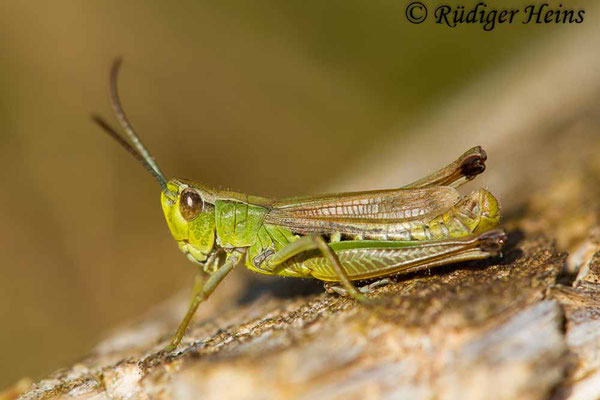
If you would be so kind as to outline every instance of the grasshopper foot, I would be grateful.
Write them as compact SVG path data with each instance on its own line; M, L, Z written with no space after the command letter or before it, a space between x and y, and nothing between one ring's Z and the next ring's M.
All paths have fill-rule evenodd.
M178 346L176 344L170 343L170 344L164 347L163 352L169 353L174 351Z
M360 298L354 298L358 301L362 303L367 303L371 301L364 296L365 295L371 293L376 289L380 287L385 286L393 282L388 278L384 278L358 288ZM354 297L348 290L341 285L336 283L329 282L325 282L324 286L328 293L335 293L343 297Z

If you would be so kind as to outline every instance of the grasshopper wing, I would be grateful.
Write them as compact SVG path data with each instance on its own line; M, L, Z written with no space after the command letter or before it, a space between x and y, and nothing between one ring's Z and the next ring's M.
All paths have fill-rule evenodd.
M451 207L459 200L460 196L456 189L447 186L410 189L400 189L334 194L311 197L302 197L286 199L274 202L264 222L276 225L282 225L299 232L306 233L326 233L331 232L350 233L360 233L361 227L389 224L398 225L405 221L412 221L428 216L436 216Z

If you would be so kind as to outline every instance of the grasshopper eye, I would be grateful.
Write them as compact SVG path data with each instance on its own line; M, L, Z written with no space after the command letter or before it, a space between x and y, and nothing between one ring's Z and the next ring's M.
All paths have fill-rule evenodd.
M179 206L181 214L186 221L191 221L195 219L199 214L202 210L203 206L203 202L199 194L193 189L188 188L183 190L180 196L180 202Z

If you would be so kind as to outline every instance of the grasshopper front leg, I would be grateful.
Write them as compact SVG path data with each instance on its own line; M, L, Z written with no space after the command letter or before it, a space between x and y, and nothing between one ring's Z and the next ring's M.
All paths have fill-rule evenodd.
M267 266L274 270L284 262L301 253L312 250L319 250L332 266L339 280L350 296L359 302L364 303L368 303L367 297L359 291L351 281L348 275L342 266L336 254L329 246L322 236L316 235L303 236L279 250L267 260Z
M169 352L174 350L178 346L182 339L188 326L200 303L208 299L215 289L225 277L240 261L245 252L245 249L234 249L228 256L225 262L204 282L197 280L194 286L194 296L188 308L186 315L180 324L169 345L165 347L165 351Z

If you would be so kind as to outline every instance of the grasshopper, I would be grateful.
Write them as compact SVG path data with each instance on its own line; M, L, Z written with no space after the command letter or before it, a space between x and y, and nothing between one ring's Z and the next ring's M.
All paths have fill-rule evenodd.
M297 197L278 200L211 188L187 179L172 179L168 181L137 135L123 110L117 88L117 77L121 62L118 58L111 67L110 78L111 105L126 137L122 136L99 116L93 119L153 175L161 188L161 204L170 232L187 258L199 266L193 298L186 314L165 350L174 350L180 343L199 304L205 301L233 268L243 262L250 270L264 274L303 278L310 277L338 285L338 289L366 305L372 301L352 282L411 272L462 261L488 258L499 254L506 237L503 231L496 228L501 217L497 199L484 188L462 197L456 189L485 170L486 153L479 146L470 149L449 165L411 184L395 189Z

